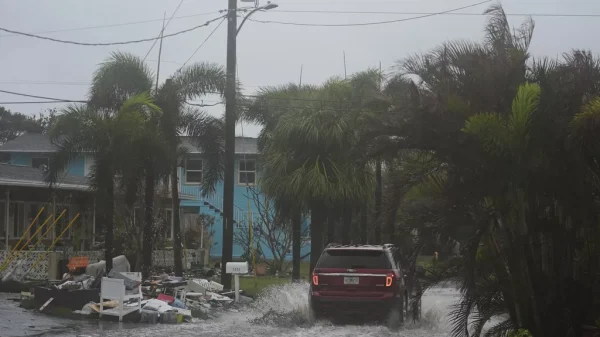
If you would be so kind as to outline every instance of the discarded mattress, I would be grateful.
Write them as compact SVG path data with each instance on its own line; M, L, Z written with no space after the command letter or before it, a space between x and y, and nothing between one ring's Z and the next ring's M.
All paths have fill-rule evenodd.
M160 313L158 314L163 314L169 312L175 312L181 314L186 317L191 317L191 310L173 307L161 300L155 299L150 299L148 300L142 301L141 305L144 311L156 311Z
M224 287L220 284L216 282L207 280L208 279L192 279L191 282L201 286L202 287L206 290L212 291L213 292L217 292L222 291ZM193 291L200 292L200 290L195 290ZM190 285L190 282L188 282L188 285Z
M113 271L118 272L130 272L130 263L124 255L121 255L113 258ZM106 270L106 262L103 260L99 261L99 262L87 265L86 272L87 275L91 275L95 277Z

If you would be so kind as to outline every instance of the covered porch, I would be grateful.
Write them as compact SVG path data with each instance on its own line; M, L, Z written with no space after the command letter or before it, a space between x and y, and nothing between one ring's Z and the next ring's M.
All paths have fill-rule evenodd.
M0 250L11 250L21 240L20 246L26 244L32 250L45 250L55 243L55 248L68 247L77 250L89 250L93 245L96 232L94 199L92 193L88 192L87 180L83 177L72 177L66 176L62 183L50 189L43 179L43 172L37 169L4 164L0 164Z

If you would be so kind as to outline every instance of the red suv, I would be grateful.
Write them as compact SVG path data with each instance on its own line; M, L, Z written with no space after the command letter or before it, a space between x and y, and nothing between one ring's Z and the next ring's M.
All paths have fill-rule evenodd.
M351 315L356 314L362 317L371 316L380 319L384 318L389 322L403 323L405 315L405 311L408 306L408 295L402 269L395 253L396 249L390 244L374 246L369 245L353 246L330 244L321 255L313 272L309 296L311 309L316 319L337 314Z

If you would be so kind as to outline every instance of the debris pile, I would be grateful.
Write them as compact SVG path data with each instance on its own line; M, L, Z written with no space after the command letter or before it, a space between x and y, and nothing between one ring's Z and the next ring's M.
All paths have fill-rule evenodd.
M75 313L88 316L116 316L121 320L136 321L148 323L168 323L173 324L187 322L200 318L205 319L216 316L219 310L231 308L234 292L224 290L222 285L210 279L218 275L218 270L206 268L193 271L185 277L178 277L164 273L142 281L140 273L130 272L130 264L124 256L118 256L113 261L113 269L106 275L104 261L81 268L74 268L64 275L61 281L49 282L34 289L33 295L36 303L44 303L40 311L49 304L69 308Z

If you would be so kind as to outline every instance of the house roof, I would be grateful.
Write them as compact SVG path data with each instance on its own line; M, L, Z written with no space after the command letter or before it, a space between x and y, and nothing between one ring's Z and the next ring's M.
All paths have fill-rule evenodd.
M6 142L4 145L0 146L0 152L53 152L56 150L56 146L51 143L49 135L45 134L35 133L24 133L18 137L13 140Z
M0 164L0 186L40 187L48 187L48 184L45 180L45 174L42 170L26 166L6 164ZM85 177L66 174L54 187L58 189L73 190L87 190L89 185L88 179Z
M36 133L25 133L15 139L7 142L4 145L0 146L0 152L19 152L42 153L50 153L56 151L56 146L52 144L48 135ZM241 137L236 137L235 148L235 154L257 154L258 152L257 138ZM191 137L183 136L182 141L183 145L188 149L190 153L202 153L191 143Z
M256 138L242 137L236 137L235 144L235 154L258 154L258 146ZM183 146L187 148L190 153L202 153L196 146L194 146L190 137L184 136L186 137L182 137L182 142Z

